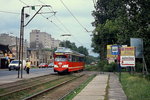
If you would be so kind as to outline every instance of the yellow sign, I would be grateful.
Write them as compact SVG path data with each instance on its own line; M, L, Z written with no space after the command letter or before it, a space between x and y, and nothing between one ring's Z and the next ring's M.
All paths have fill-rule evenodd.
M135 56L135 48L133 47L121 47L121 56Z
M57 55L63 55L65 53L54 53Z
M111 59L116 57L116 56L111 54L111 46L113 45L107 45L107 59Z

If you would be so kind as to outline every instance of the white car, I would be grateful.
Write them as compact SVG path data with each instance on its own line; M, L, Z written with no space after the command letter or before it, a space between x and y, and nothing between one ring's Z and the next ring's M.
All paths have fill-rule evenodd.
M19 64L19 60L12 60L8 66L9 70L9 71L14 70L19 70L20 69ZM24 69L26 65L26 61L24 59L23 61L23 69ZM22 63L22 62L21 60L20 63L20 67Z
M51 63L47 66L50 67L54 67L54 63Z

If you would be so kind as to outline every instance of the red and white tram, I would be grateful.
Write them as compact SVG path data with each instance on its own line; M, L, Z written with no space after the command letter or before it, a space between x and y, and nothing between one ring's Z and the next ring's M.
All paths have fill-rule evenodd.
M85 66L84 59L85 56L84 55L72 50L68 48L61 47L57 49L54 54L54 72L62 73L65 72L70 72L82 70L84 69L84 64Z

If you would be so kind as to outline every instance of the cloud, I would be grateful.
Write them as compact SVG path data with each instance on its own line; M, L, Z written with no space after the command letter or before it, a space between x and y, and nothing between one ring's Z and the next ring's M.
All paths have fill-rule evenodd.
M94 19L91 14L91 13L94 9L92 0L62 0L68 8L83 26L83 27L79 24L67 10L60 1L61 0L21 0L22 1L28 5L40 5L44 3L44 4L51 5L54 11L57 11L56 16L50 17L48 21L47 19L42 17L40 14L36 15L34 19L30 22L28 26L25 27L25 39L26 37L29 41L29 33L34 29L38 29L42 31L46 32L52 35L54 38L63 40L61 36L60 35L68 32L69 29L70 34L72 34L72 37L70 37L70 41L74 42L79 46L83 45L89 49L91 49L90 44L91 46L91 39L90 34L92 33L87 33L84 28L85 28L90 31L91 31L95 28L90 24L94 21ZM4 13L0 12L1 16L0 17L0 33L7 32L11 32L16 33L17 36L19 36L20 24L20 15L14 14ZM21 13L21 10L23 6L27 6L21 2L20 1L20 0L0 0L0 7L1 5L0 11L7 11ZM30 14L30 18L26 19L25 18L25 23L33 16L36 11L31 10L32 9L26 9L25 12L26 13ZM41 10L43 12L48 11L52 11L51 8L45 8ZM53 14L44 14L45 17L48 17L52 15ZM57 17L59 19L59 21L55 18ZM59 23L60 20L63 24L63 26L60 22ZM63 27L66 27L68 30L67 30ZM38 7L36 7L36 9L37 11ZM39 2L42 1L43 3Z

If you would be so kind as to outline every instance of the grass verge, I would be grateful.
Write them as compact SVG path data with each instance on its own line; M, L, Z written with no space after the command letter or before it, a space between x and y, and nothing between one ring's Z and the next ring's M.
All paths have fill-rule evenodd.
M93 75L91 76L82 84L77 88L69 93L69 94L62 98L61 100L72 100L77 94L81 92L82 89L86 86L87 86L87 84L97 75Z
M110 74L109 73L107 83L105 97L104 95L104 100L108 100L109 88L110 88L109 83L110 78Z
M135 75L131 75L128 73L122 73L121 78L121 82L123 89L124 90L126 95L127 95L128 99L129 100L150 100L150 81L146 80L145 78L138 76L140 75L133 74Z

